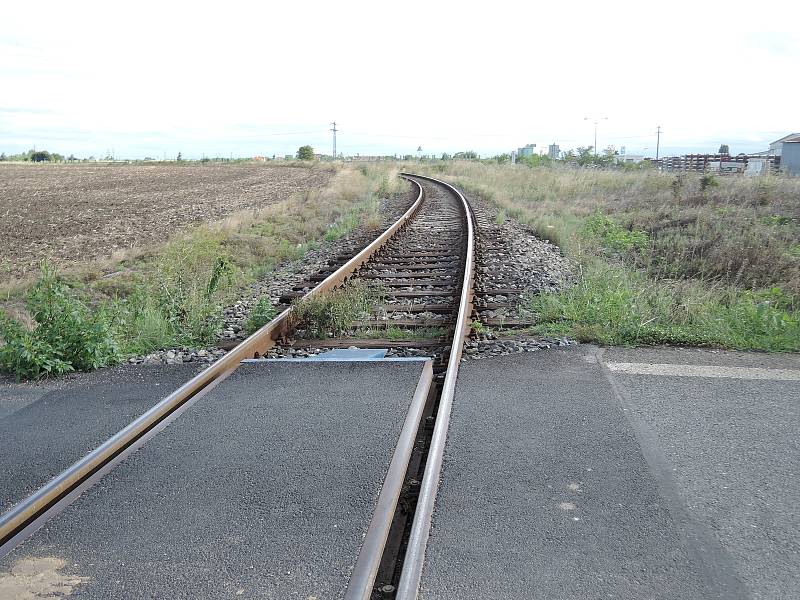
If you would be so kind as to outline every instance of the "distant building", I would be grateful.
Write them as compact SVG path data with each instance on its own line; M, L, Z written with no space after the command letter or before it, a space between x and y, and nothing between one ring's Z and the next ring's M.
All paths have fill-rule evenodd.
M560 148L558 144L553 143L548 146L548 157L552 160L557 160L560 156Z
M793 133L771 143L769 149L771 154L780 157L780 162L781 170L788 174L797 176L800 175L800 133Z
M781 156L785 144L790 143L796 142L800 141L800 133L792 133L777 140L771 143L769 147L769 154L779 156Z
M528 144L523 147L518 148L517 153L518 157L529 157L533 156L535 152L536 144Z

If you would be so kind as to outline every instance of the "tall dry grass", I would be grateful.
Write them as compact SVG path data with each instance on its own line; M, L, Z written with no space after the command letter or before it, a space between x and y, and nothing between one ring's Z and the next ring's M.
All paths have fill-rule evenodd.
M609 171L571 168L563 166L536 167L488 164L471 161L455 161L414 167L442 177L492 201L508 215L532 226L540 237L553 241L569 252L582 251L580 232L587 217L599 211L611 217L624 228L646 232L650 241L648 250L638 264L656 278L688 278L732 284L749 290L776 285L792 295L800 295L800 179L778 176L750 178L724 177L703 180L700 174L669 174L653 170L631 171Z

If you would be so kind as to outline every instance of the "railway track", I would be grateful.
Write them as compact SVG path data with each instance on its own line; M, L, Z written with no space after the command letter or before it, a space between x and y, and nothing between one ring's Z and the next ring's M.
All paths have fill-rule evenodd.
M320 340L299 336L289 342L293 347L336 347L387 348L405 352L414 348L436 358L435 373L445 372L457 318L465 264L468 231L465 225L464 209L459 198L446 188L429 183L425 191L425 199L402 233L392 239L352 275L351 280L361 281L381 291L382 300L371 315L353 322L347 337ZM332 260L328 271L317 274L308 281L297 284L293 291L281 297L281 301L287 302L308 292L315 283L329 277L342 265ZM365 331L372 333L369 338L360 337L359 333ZM390 331L394 334L392 338L382 335Z
M404 175L418 190L417 200L395 223L351 259L334 261L329 271L296 288L285 300L329 292L352 278L372 281L385 290L385 300L375 315L359 326L379 325L380 321L409 328L437 328L438 337L405 343L425 349L436 359L415 423L405 441L406 449L393 458L372 520L350 580L346 598L415 598L438 482L458 367L473 313L473 283L475 275L475 221L466 199L452 186L427 177ZM268 324L52 480L0 516L0 557L9 553L131 453L138 449L201 397L226 379L244 360L262 357L278 343L287 343L293 325L291 305ZM394 339L347 340L328 340L330 345L396 347L403 346Z

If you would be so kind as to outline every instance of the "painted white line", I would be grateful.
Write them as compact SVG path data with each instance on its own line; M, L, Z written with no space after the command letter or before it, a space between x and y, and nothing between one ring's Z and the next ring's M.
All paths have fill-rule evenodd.
M653 375L683 377L731 378L761 380L800 381L800 370L790 369L768 369L764 368L698 365L662 364L609 362L605 364L611 372L626 374Z

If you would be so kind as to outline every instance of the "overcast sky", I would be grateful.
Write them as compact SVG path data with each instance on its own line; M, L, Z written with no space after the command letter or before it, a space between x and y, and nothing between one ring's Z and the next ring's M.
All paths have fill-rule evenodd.
M471 149L484 154L500 153L531 142L540 146L555 142L565 149L593 144L593 122L585 117L599 117L598 146L626 146L628 153L655 154L656 126L663 126L661 154L714 151L726 142L734 153L764 150L769 142L800 128L800 0L651 3L613 0L581 2L432 2L166 2L106 2L6 2L0 17L0 152L20 152L32 147L80 156L101 155L112 149L117 157L238 156L286 154L309 142L317 151L330 152L330 121L339 126L338 150L346 154L414 153L420 145L427 154Z

